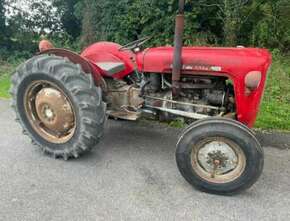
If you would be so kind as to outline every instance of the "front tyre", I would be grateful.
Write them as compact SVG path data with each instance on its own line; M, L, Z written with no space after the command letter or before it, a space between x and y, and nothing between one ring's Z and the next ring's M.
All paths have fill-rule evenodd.
M263 169L264 159L263 151L259 143L251 131L247 127L236 121L222 118L211 118L202 120L196 122L183 131L177 144L176 159L178 167L183 177L193 186L202 191L215 194L228 195L232 195L245 190L252 186L258 179L261 174Z
M105 106L102 100L101 89L95 86L92 76L83 72L80 66L69 61L68 59L56 56L44 55L40 55L31 59L19 67L12 77L12 86L11 90L12 100L12 106L16 113L17 119L23 128L23 133L29 136L34 144L38 145L43 151L50 154L55 157L63 157L65 160L71 157L77 158L82 154L92 149L99 141L103 134L105 118Z

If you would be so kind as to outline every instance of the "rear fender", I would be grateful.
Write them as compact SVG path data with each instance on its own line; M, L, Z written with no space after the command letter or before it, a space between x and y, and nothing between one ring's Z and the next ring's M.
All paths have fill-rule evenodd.
M106 77L114 77L113 78L122 80L124 77L132 73L135 69L136 68L134 64L135 62L135 54L127 50L124 51L120 50L121 46L121 45L111 42L98 42L96 43L91 45L84 50L81 54L82 57L85 58L93 64L96 65L100 62L100 63L105 62L112 62L123 63L125 67L124 70L118 72L112 75L108 75L104 70L104 72L103 76Z
M103 84L102 72L103 72L100 68L89 61L78 54L66 49L54 48L53 49L49 49L39 53L39 54L43 54L54 55L67 58L73 63L75 64L79 64L82 68L82 70L86 73L91 73L94 79L96 86L102 86Z

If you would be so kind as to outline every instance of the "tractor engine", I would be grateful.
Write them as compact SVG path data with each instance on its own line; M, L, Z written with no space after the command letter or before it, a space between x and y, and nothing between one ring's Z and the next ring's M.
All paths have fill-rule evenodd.
M182 76L180 84L181 88L180 94L178 99L173 99L172 92L171 76L149 73L151 74L146 74L140 79L133 75L128 78L127 82L123 81L118 81L111 79L106 79L108 89L106 97L109 111L108 112L112 117L130 120L135 120L139 118L142 113L149 113L158 116L160 120L165 121L172 120L178 117L182 117L189 121L192 119L201 119L210 116L222 116L226 115L234 117L235 107L234 94L232 85L227 80L225 77L199 76Z
M234 95L232 85L228 83L226 78L206 76L182 76L180 84L181 90L178 98L173 100L172 92L171 88L172 86L170 82L171 78L165 75L154 75L150 74L150 83L147 90L145 90L146 106L158 110L162 120L171 120L178 116L184 117L187 119L199 119L211 116L223 115L234 112Z

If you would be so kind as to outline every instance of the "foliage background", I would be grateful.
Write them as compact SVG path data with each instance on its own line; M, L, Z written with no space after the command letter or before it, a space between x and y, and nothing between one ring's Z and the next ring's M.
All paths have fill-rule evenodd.
M79 50L85 46L95 41L106 40L123 43L148 35L155 36L150 45L172 44L173 38L174 22L178 1L174 0L50 0L43 1L38 0L0 0L0 56L5 59L13 54L28 57L36 50L37 43L41 36L54 40L56 44L60 44L69 47L75 48ZM186 28L184 41L186 45L219 45L230 46L243 45L276 48L283 52L288 52L290 48L290 2L286 0L186 0Z

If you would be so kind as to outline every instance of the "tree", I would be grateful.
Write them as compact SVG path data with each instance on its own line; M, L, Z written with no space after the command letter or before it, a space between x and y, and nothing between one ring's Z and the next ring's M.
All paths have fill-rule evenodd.
M101 34L100 36L101 31L102 13L102 5L100 1L94 0L85 0L83 1L82 10L82 24L81 41L81 45L84 46L88 45L95 42L96 41L101 39Z
M220 21L218 26L223 32L223 43L226 45L230 46L234 46L237 44L238 40L238 35L242 26L244 23L244 13L243 15L245 5L250 1L246 0L221 0L215 1L201 0L200 5L206 7L207 12L210 8L214 8L217 12L215 16Z
M0 46L3 47L4 43L5 42L7 37L6 32L6 20L5 11L6 13L5 6L5 0L0 0L0 31L1 29L0 36Z
M267 0L260 5L258 9L260 16L260 18L253 27L252 36L252 40L253 44L260 45L265 47L278 48L283 51L287 51L290 50L290 12L289 14L290 8L290 2L287 0Z
M60 16L61 26L65 33L67 33L72 39L74 41L80 36L81 32L81 18L79 18L76 14L76 5L83 1L79 0L51 0L54 7L56 7L57 13Z
M173 44L174 28L174 20L178 6L177 7L178 2L175 0L120 0L118 1L115 0L111 1L107 1L104 6L105 15L103 21L103 25L106 29L107 39L123 44L129 41L135 40L143 36L152 36L151 45L169 44ZM196 12L187 10L186 14L187 20L185 39L186 42L192 42L192 33L195 33L197 29L197 25ZM186 5L189 7L193 4L190 2Z
M49 2L42 1L40 2L32 2L30 6L30 11L32 12L28 19L26 20L29 20L29 26L36 32L41 35L56 33L61 31L61 25L60 18L55 7Z

